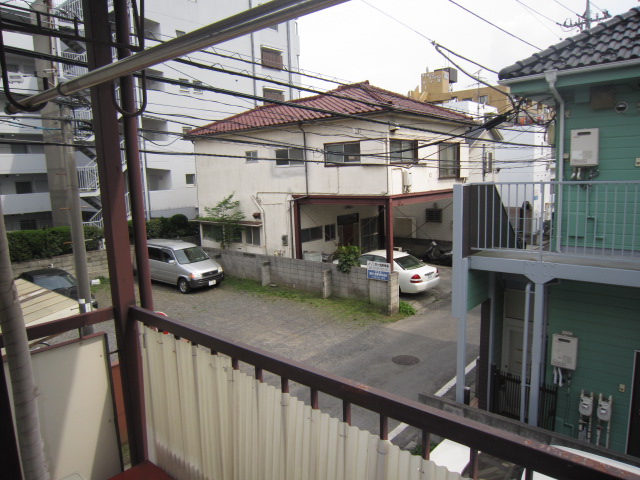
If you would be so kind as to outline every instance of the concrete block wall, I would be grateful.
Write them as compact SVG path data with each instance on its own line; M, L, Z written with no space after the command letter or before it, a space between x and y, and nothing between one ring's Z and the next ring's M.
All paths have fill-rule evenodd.
M229 275L260 281L263 285L271 283L317 293L326 298L327 296L365 300L373 304L386 306L388 314L398 313L399 305L398 277L396 273L392 274L389 282L368 279L366 269L362 268L354 268L347 274L340 272L334 264L274 256L270 256L210 248L203 248L221 264Z
M73 255L63 255L45 259L40 259L27 262L13 263L12 267L14 278L27 271L48 267L59 268L75 275L75 271ZM107 257L106 250L95 250L87 252L87 260L89 279L95 279L99 277L109 277ZM133 245L130 249L133 259Z

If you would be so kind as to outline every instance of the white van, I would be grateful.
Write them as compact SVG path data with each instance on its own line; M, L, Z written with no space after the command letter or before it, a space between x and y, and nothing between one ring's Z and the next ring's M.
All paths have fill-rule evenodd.
M179 240L157 239L149 239L148 244L148 250L151 279L177 286L180 291L185 294L190 292L193 288L212 287L220 284L224 278L224 274L222 266L212 259L197 245Z

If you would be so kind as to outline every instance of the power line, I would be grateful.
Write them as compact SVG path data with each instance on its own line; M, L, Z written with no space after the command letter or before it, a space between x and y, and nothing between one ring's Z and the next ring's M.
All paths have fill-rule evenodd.
M462 9L481 20L496 28L501 31L514 38L538 50L542 50L540 48L521 38L486 19L475 13L463 6L459 4L453 0L449 0L450 3L452 3Z

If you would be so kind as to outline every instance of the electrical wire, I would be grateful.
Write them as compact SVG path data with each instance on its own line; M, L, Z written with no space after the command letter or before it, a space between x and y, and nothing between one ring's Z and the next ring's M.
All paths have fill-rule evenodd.
M516 39L538 50L542 50L540 48L521 38L486 19L463 6L453 0L447 0L451 3L455 5L474 16L479 19L485 22L499 30Z

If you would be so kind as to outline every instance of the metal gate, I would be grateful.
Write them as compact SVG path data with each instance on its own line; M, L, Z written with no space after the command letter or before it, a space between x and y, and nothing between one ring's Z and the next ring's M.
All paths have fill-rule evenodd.
M493 369L493 394L492 399L491 412L510 418L516 419L520 419L521 385L521 378L517 375L501 371L497 369ZM557 396L558 386L543 384L540 389L538 416L538 427L553 431L555 422L557 403ZM527 381L526 389L525 422L527 421L528 403L530 386Z

